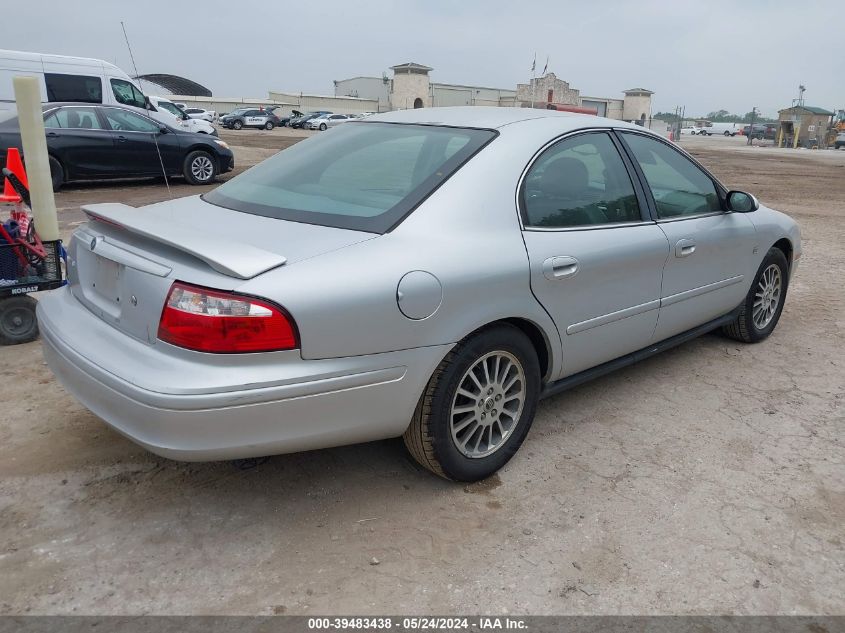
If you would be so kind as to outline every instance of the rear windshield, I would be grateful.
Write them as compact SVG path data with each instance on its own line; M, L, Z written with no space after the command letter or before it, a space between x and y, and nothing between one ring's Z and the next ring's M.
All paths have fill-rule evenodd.
M298 143L227 182L203 197L210 203L243 212L274 218L379 233L389 231L473 155L494 138L496 133L489 130L368 122L352 122Z

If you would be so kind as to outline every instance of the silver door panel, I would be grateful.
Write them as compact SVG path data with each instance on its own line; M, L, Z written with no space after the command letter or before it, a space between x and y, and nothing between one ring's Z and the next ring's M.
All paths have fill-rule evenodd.
M690 329L725 314L739 305L745 296L756 265L756 230L745 214L721 213L693 218L657 223L671 244L672 252L666 262L663 278L660 315L653 340L659 341Z
M654 223L597 230L567 231L537 231L527 230L523 233L530 260L532 291L553 318L562 336L563 369L559 377L570 375L647 346L656 327L659 304L661 271L669 254L669 243L663 233Z

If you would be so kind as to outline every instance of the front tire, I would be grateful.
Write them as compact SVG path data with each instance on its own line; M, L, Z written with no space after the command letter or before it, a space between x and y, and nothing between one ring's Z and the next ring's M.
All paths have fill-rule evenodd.
M327 128L326 124L324 122L322 125L321 123L319 127L320 131L325 131Z
M537 355L530 341L523 332L514 326L502 324L481 331L457 344L436 369L417 406L410 424L403 437L406 447L417 462L439 476L456 481L476 481L490 476L506 464L516 452L525 438L533 421L539 396L541 379Z
M200 150L196 150L191 152L186 156L183 167L183 173L188 182L193 185L205 185L213 182L217 175L217 166L215 158L205 151Z
M242 121L237 120L236 121L232 123L232 127L234 130L238 130L242 129L243 125Z
M767 338L775 328L781 315L787 294L789 269L786 257L780 249L772 247L768 252L760 266L735 322L724 327L722 332L730 338L747 343L757 343Z

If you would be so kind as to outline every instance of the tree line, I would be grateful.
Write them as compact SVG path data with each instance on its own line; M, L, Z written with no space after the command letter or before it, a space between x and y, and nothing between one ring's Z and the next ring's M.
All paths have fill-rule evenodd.
M776 122L776 119L764 117L758 113L755 115L750 111L742 115L732 114L726 110L721 110L710 112L704 116L699 117L693 116L687 116L684 118L688 120L705 119L714 122L722 122L731 123L750 122L754 118L755 122L759 122L763 123L770 122ZM669 121L676 120L677 116L674 112L659 112L653 115L653 118Z

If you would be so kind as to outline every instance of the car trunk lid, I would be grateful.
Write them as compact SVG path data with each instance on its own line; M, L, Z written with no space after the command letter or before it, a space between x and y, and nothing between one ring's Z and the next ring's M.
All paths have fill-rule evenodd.
M70 242L68 274L70 288L75 297L92 312L115 327L145 342L155 342L161 311L172 283L177 280L221 290L234 290L243 282L265 272L375 237L370 233L277 220L226 209L205 202L196 196L139 208L118 204L96 204L82 207L91 221L77 229Z

